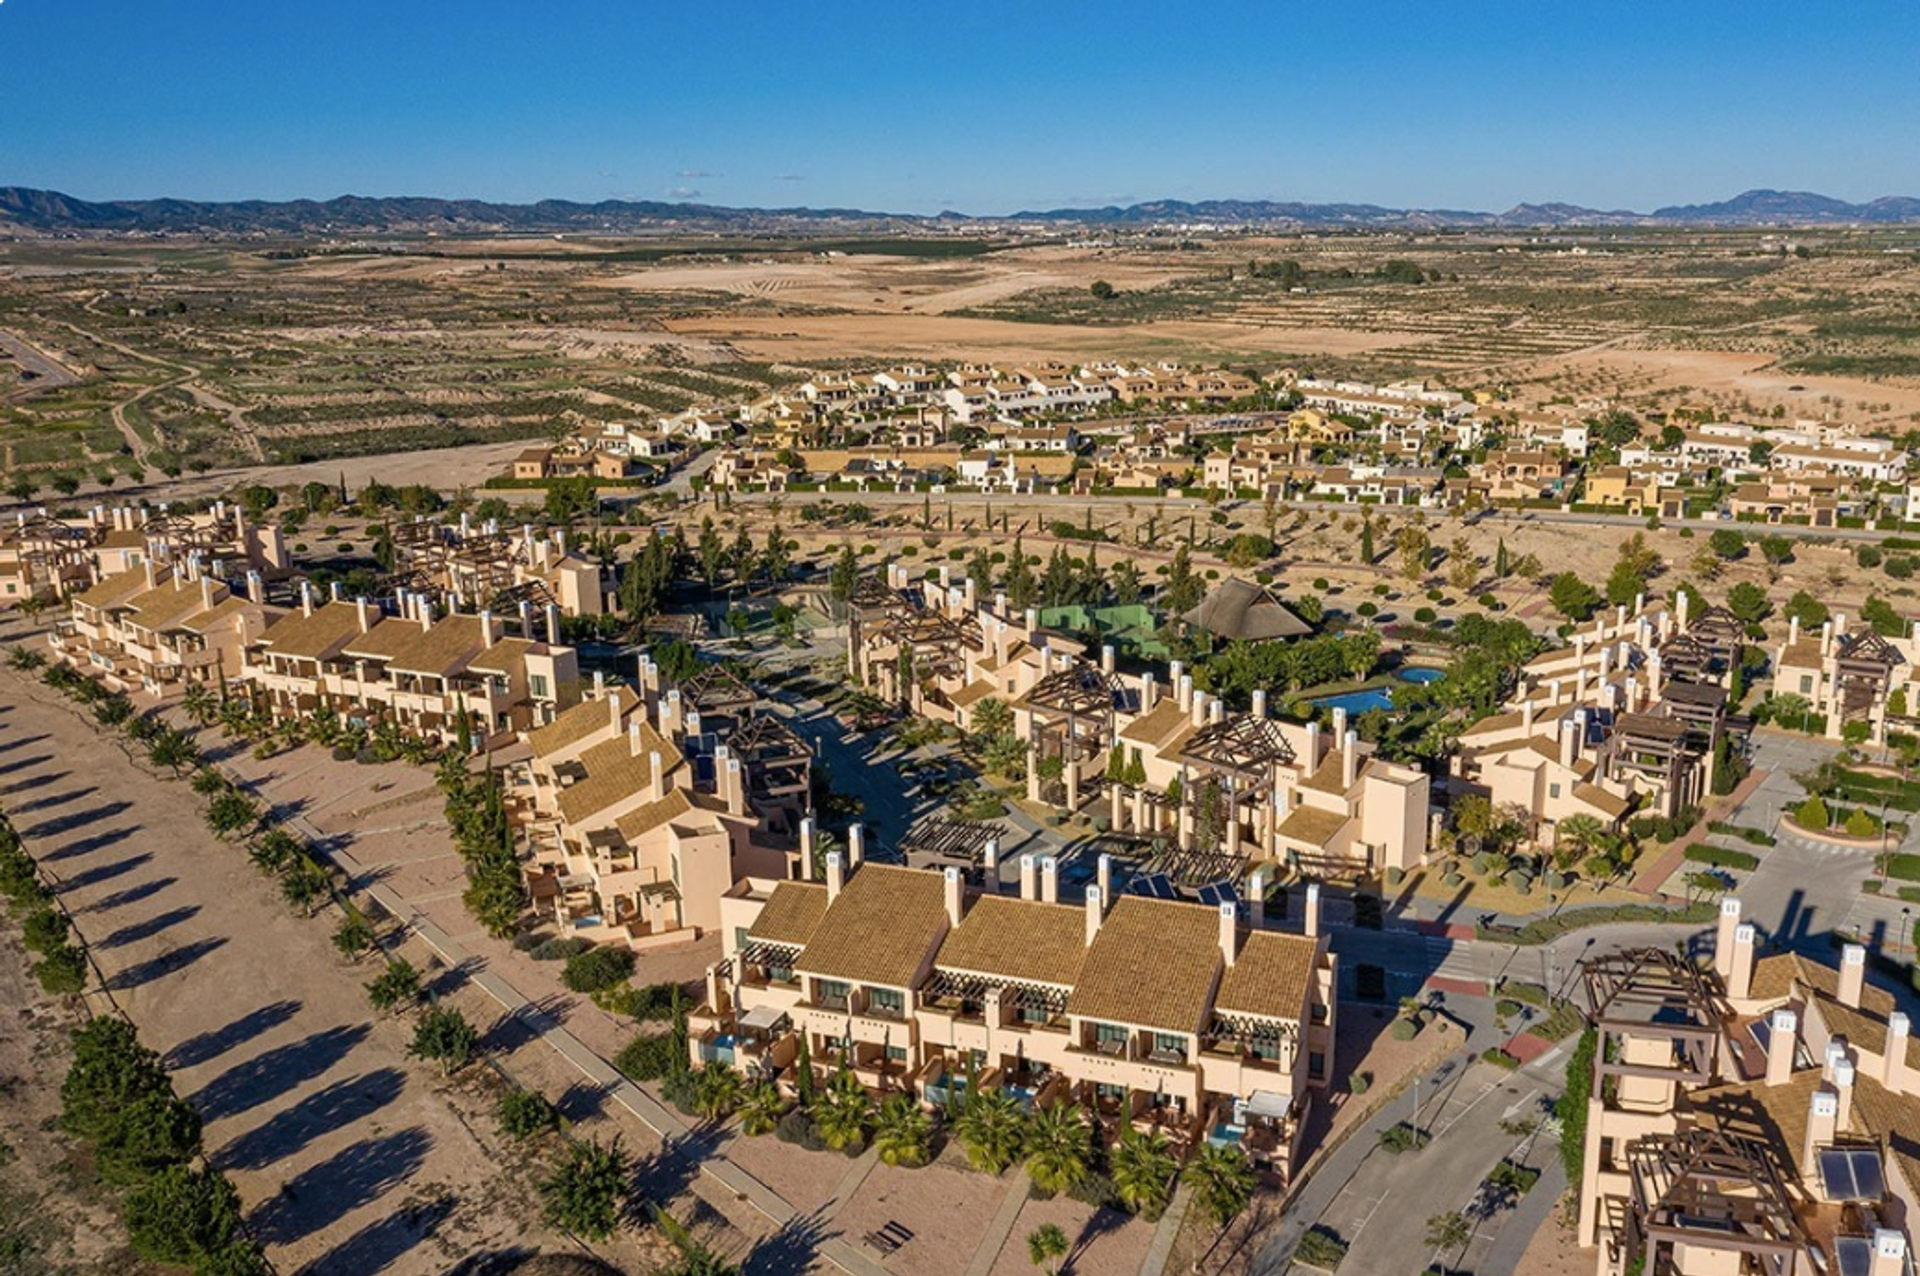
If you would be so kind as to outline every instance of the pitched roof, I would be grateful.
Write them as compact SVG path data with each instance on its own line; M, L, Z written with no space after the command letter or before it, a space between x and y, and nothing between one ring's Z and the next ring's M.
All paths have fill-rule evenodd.
M1257 1015L1266 1018L1304 1021L1307 1014L1308 998L1319 949L1317 939L1258 930L1246 936L1236 961L1223 975L1214 1003L1219 1012Z
M296 658L323 659L338 653L346 642L360 633L357 604L342 602L330 602L315 609L310 615L297 609L283 615L264 632L263 640L273 653Z
M110 608L148 588L146 572L142 569L122 572L104 578L73 597L74 601L96 608Z
M675 787L664 797L631 810L617 819L614 824L624 840L631 844L658 828L680 820L691 812L700 811L705 818L697 822L705 823L710 827L717 826L717 819L711 811L697 803L693 792ZM690 825L697 821L686 821Z
M1079 976L1086 952L1084 908L994 895L977 898L958 927L949 932L934 963L942 969L999 977L1015 981L1072 986Z
M616 687L609 690L606 698L585 700L561 712L551 723L529 732L526 739L535 756L542 756L560 751L588 738L596 731L611 726L612 718L606 699L618 701L621 718L621 730L625 730L625 719L641 702L639 697L623 688Z
M809 973L835 979L906 989L913 985L923 964L945 929L945 884L941 873L868 862L853 873L820 920L795 966Z
M1209 592L1196 607L1181 618L1186 622L1223 638L1256 641L1295 637L1311 633L1311 627L1292 612L1269 590L1237 577L1229 577Z
M569 824L581 824L603 810L639 795L653 781L650 753L660 752L663 770L670 773L683 759L678 749L643 722L639 749L635 750L626 732L587 749L578 759L586 777L559 790L556 800L562 817Z
M1797 1071L1785 1084L1767 1085L1764 1080L1711 1087L1686 1096L1685 1103L1704 1124L1763 1141L1789 1178L1801 1175L1811 1095L1824 1083L1820 1068ZM1910 1187L1920 1186L1920 1097L1897 1094L1868 1076L1856 1077L1850 1124L1838 1132L1883 1140L1901 1174Z
M751 938L765 942L803 946L810 940L827 908L827 895L824 885L811 882L783 881L777 884L749 930Z
M1275 831L1279 837L1317 847L1325 848L1346 824L1350 816L1304 805L1291 812Z
M1159 745L1189 723L1190 714L1182 710L1170 695L1159 700L1152 710L1128 723L1119 733L1121 739L1135 743Z
M1125 895L1116 902L1087 953L1067 1007L1070 1015L1167 1031L1194 1032L1201 1028L1222 959L1217 911L1201 905Z

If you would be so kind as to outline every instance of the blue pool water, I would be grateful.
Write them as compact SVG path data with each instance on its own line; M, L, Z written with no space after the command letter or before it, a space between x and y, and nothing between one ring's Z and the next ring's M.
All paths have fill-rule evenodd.
M1392 705L1388 689L1369 689L1315 700L1311 703L1319 707L1344 709L1351 716L1377 709L1390 709ZM1395 674L1399 681L1420 684L1435 682L1443 676L1443 671L1429 668L1405 668Z

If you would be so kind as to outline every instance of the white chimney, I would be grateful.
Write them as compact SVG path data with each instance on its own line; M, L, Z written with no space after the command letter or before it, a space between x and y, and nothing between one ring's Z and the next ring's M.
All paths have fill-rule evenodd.
M313 595L310 582L302 579L299 591L301 608L303 616L311 616L313 612ZM149 561L149 571L151 575L151 561Z
M1358 780L1359 754L1357 731L1349 730L1345 733L1342 760L1342 781L1343 789L1351 789Z
M1264 926L1265 890L1265 869L1257 869L1249 876L1247 888L1250 922L1253 929L1258 930Z
M1533 700L1530 695L1523 703L1522 709L1523 723L1523 733L1529 736L1533 733L1535 708Z
M649 772L651 784L652 800L658 801L666 796L667 788L667 776L661 753L657 749L649 752Z
M1094 942L1102 921L1102 892L1098 886L1089 886L1085 896L1085 930L1084 934L1085 944L1090 947Z
M1344 740L1347 729L1347 710L1343 707L1337 706L1332 710L1331 725L1331 735L1336 742Z
M1769 1087L1784 1085L1791 1079L1797 1042L1798 1015L1791 1009L1782 1008L1774 1011L1770 1018L1765 1080Z
M1836 1129L1847 1130L1851 1125L1856 1069L1851 1060L1839 1059L1834 1066L1834 1083L1837 1095Z
M1198 728L1204 726L1207 722L1209 698L1205 692L1196 689L1191 696L1190 716L1193 727Z
M1059 886L1058 861L1053 855L1042 856L1040 863L1041 895L1042 901L1051 904L1058 902Z
M1112 856L1107 853L1101 853L1096 862L1096 887L1102 899L1109 901L1112 897Z
M1756 937L1756 928L1748 922L1735 927L1733 965L1727 984L1727 994L1730 1000L1745 1000L1750 996Z
M1734 932L1740 923L1742 912L1742 902L1736 897L1729 896L1722 899L1717 925L1714 964L1715 971L1725 982L1732 975Z
M746 815L746 784L740 760L736 757L726 759L727 804L731 815Z
M1110 676L1114 674L1116 666L1116 657L1115 648L1110 644L1102 645L1101 654L1101 666L1102 672Z
M1866 950L1862 945L1848 944L1843 947L1838 992L1838 999L1843 1005L1856 1010L1860 1007L1866 966Z
M1176 703L1182 712L1190 712L1194 696L1193 679L1188 675L1182 674L1176 684Z
M1903 1012L1895 1011L1888 1015L1883 1072L1881 1079L1883 1085L1890 1090L1905 1093L1905 1065L1911 1029L1909 1017Z
M1158 688L1155 676L1150 670L1142 674L1142 704L1143 712L1149 712L1157 706L1158 696Z
M1904 1276L1907 1269L1907 1241L1904 1233L1891 1228L1877 1227L1874 1231L1872 1241L1872 1254L1867 1276Z
M826 857L827 896L830 905L845 887L846 869L841 853L837 851L830 851Z
M1237 959L1237 926L1235 905L1230 902L1223 902L1218 905L1219 927L1219 942L1223 960L1228 967L1232 967Z
M985 844L982 855L982 866L987 890L997 895L1001 889L999 869L999 842L997 838L989 838Z
M1302 770L1309 776L1317 770L1320 763L1320 723L1316 719L1306 725L1306 746Z
M802 817L799 827L800 865L802 880L812 881L814 876L814 855L816 840L816 827L814 817Z
M864 860L864 825L855 822L848 827L848 868L857 868Z
M641 725L637 716L628 723L628 736L630 756L635 757L641 757L643 750L643 743L641 733Z
M1819 1088L1812 1091L1802 1154L1802 1166L1809 1178L1817 1173L1817 1151L1833 1143L1839 1127L1839 1097L1833 1090Z
M1268 717L1268 699L1266 690L1258 688L1252 691L1251 715L1256 719L1263 720Z
M962 872L956 867L946 867L943 874L945 908L949 927L956 928L961 924L963 904Z
M1306 887L1303 913L1304 933L1309 938L1317 938L1321 929L1321 898L1320 885L1316 883L1308 883Z
M1035 856L1029 853L1021 856L1019 861L1020 883L1020 895L1023 900L1033 900L1037 898L1037 864Z

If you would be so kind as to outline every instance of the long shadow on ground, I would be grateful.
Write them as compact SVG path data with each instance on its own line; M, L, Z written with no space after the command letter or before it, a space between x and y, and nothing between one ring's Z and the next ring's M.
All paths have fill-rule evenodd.
M166 1056L166 1065L170 1071L177 1071L208 1062L238 1045L292 1018L302 1007L303 1003L296 1000L283 1000L253 1010L224 1026L188 1039L173 1048Z
M364 1024L336 1026L307 1036L295 1042L266 1051L227 1070L199 1090L190 1100L208 1122L243 1112L284 1094L303 1082L326 1073L366 1037L370 1029Z
M826 1228L826 1219L821 1211L816 1210L813 1214L792 1219L777 1232L763 1240L748 1255L742 1268L742 1276L788 1276L792 1273L809 1270L816 1259L819 1246L832 1235Z
M174 909L146 920L121 927L96 942L93 947L97 949L109 949L126 945L160 934L178 924L191 919L202 910L197 904Z
M152 860L151 854L143 853L125 859L94 867L66 879L61 885L62 889L68 890L81 889L122 876L139 868Z
M281 1187L280 1195L261 1204L250 1221L265 1240L286 1243L324 1228L374 1200L419 1169L432 1142L425 1130L413 1128L355 1143L327 1160L308 1168Z
M109 912L150 897L159 893L177 882L178 878L164 877L144 882L102 898L81 911L92 913Z
M111 818L132 809L133 803L123 800L108 803L48 819L19 831L23 839L36 840L59 835L98 821Z
M210 936L178 946L149 959L124 968L109 978L108 987L117 990L133 989L178 972L229 942L224 937Z
M116 844L139 832L143 826L136 824L122 828L104 831L71 841L58 850L50 852L42 857L43 861L51 862L80 857Z
M440 1197L428 1202L408 1206L377 1222L370 1224L300 1270L299 1276L365 1276L385 1270L397 1260L434 1235L455 1210L457 1201L450 1197Z
M397 1069L385 1068L325 1086L218 1149L211 1158L224 1169L260 1169L292 1154L322 1136L363 1119L394 1101L404 1089L405 1075Z

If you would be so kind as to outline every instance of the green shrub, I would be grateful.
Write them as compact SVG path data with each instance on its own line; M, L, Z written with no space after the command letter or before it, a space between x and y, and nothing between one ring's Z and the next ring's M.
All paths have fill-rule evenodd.
M679 1046L676 1036L670 1033L637 1036L619 1051L612 1061L619 1071L636 1081L656 1081L667 1075L676 1064Z
M1757 856L1747 852L1722 848L1703 843L1691 843L1686 848L1683 855L1686 860L1716 867L1749 871L1757 868L1759 861Z
M1480 1057L1484 1061L1506 1071L1516 1070L1520 1065L1520 1059L1499 1046L1485 1050Z
M1315 1225L1302 1238L1295 1251L1295 1257L1297 1261L1328 1271L1336 1270L1348 1252L1348 1244L1339 1235L1323 1225Z
M1417 1129L1407 1122L1400 1122L1379 1133L1378 1145L1384 1150L1395 1155L1424 1146L1431 1139L1427 1132Z
M630 976L635 966L635 955L630 948L607 945L594 948L567 958L561 981L570 990L580 993L591 993L615 987Z
M1713 821L1707 826L1712 833L1736 837L1752 845L1763 847L1772 847L1776 842L1775 837L1763 830L1743 826L1725 821Z
M1394 1040L1403 1042L1412 1040L1419 1033L1420 1025L1416 1020L1404 1017L1398 1017L1393 1022L1389 1030L1390 1035Z
M1863 808L1854 810L1847 818L1844 827L1849 836L1857 838L1868 838L1879 832L1879 820Z
M1818 831L1827 829L1831 822L1828 810L1823 800L1815 794L1794 809L1794 821L1802 827Z
M559 1112L541 1095L529 1090L515 1089L503 1096L498 1104L497 1114L503 1133L514 1140L524 1140L559 1127Z
M1348 1085L1349 1092L1354 1095L1364 1095L1371 1087L1371 1076L1366 1073L1355 1073L1350 1075Z
M538 961L569 960L594 948L593 942L583 937L571 936L567 937L553 937L537 942L529 951L529 956Z
M1443 885L1449 887L1457 887L1463 884L1464 878L1459 872L1455 871L1443 874L1442 881Z

